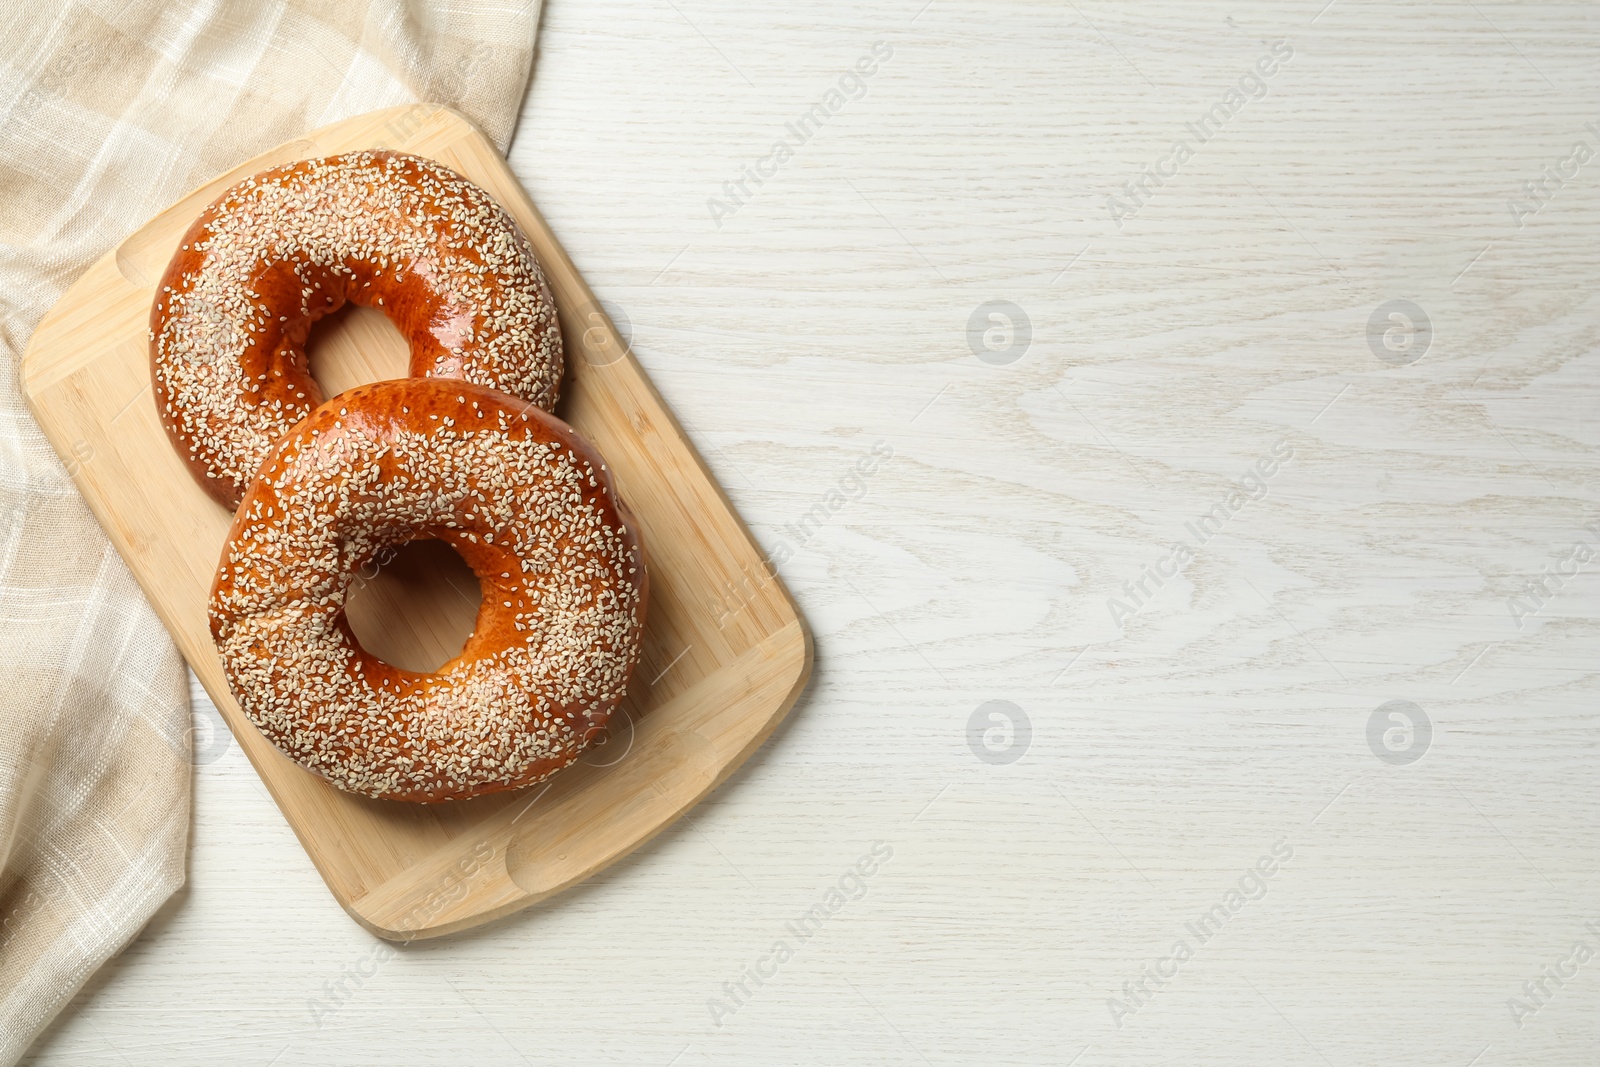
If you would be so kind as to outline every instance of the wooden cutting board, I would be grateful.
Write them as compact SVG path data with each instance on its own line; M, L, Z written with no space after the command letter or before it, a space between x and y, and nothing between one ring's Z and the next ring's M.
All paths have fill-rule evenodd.
M449 110L421 105L383 110L326 127L225 173L160 214L88 270L41 322L23 359L23 387L33 412L342 907L383 938L409 941L463 930L535 903L593 874L649 840L707 794L760 745L796 700L811 671L812 642L790 597L618 333L494 146L466 120ZM489 190L523 227L545 268L561 317L570 374L557 412L602 451L640 525L652 584L642 658L607 742L545 784L516 792L435 806L376 801L341 792L283 756L244 718L228 690L206 626L205 604L231 516L190 478L159 424L151 392L146 324L156 283L190 222L228 185L267 166L358 148L394 148L437 159ZM404 666L433 667L457 653L476 613L477 582L453 554L419 546L366 580L350 600L351 623L371 651ZM357 308L320 325L312 338L312 369L330 393L367 381L405 376L405 342L379 313Z

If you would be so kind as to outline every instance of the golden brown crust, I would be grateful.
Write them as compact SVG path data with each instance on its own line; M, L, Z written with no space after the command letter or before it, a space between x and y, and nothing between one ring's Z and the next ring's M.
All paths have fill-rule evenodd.
M514 220L482 189L434 161L394 152L364 151L299 162L263 171L231 187L209 206L186 234L161 280L151 316L151 358L156 404L167 433L201 486L225 505L234 506L274 443L322 400L309 371L304 344L314 322L349 302L383 309L411 345L411 375L463 379L501 390L548 409L556 402L562 371L562 350L555 308L540 267Z
M385 799L435 802L530 785L572 762L604 727L637 661L649 588L636 529L598 454L565 424L523 401L470 383L414 378L358 387L323 404L282 440L258 472L235 517L213 587L210 610L213 635L239 706L277 747L342 789ZM428 536L452 544L477 574L485 592L476 627L460 656L428 675L383 663L360 648L344 619L344 600L354 573L385 548Z

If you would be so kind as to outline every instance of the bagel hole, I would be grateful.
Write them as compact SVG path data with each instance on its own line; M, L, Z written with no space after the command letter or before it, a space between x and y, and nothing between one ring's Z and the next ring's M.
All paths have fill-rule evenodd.
M306 343L309 370L327 399L354 387L376 381L409 377L409 344L392 321L380 309L348 304L312 324Z
M432 539L409 542L382 554L359 571L352 582L346 599L346 617L355 636L366 651L397 668L430 674L459 655L473 631L483 592L478 578L452 546Z

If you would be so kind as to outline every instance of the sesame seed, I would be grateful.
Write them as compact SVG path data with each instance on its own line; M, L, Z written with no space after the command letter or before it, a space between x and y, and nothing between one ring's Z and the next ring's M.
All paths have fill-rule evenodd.
M349 302L389 308L404 285L410 311L430 322L452 323L450 331L429 341L443 351L413 347L410 372L419 376L448 361L465 380L486 384L547 409L556 401L562 370L562 349L556 312L541 268L515 223L487 192L439 163L402 153L364 151L299 162L261 172L230 188L201 214L163 277L151 334L156 403L171 435L218 484L214 491L235 504L273 445L323 399L308 369L304 339L312 322ZM259 277L262 264L281 265L302 290L298 307L269 307L262 292L241 280ZM324 297L313 306L309 296L320 289Z
M527 404L484 387L471 386L473 397L499 418L497 425L467 433L421 417L458 388L435 379L410 378L351 389L338 402L365 417L340 424L336 406L320 406L278 444L244 499L224 553L209 607L212 629L231 688L245 713L286 754L345 790L383 799L435 801L518 787L542 780L581 755L592 727L605 725L637 662L644 613L645 577L634 573L640 549L613 499L584 492L599 470L599 458L588 446L557 447L561 424L542 412L528 422L511 417ZM455 545L481 573L499 573L501 597L484 602L481 631L491 639L432 674L405 671L378 660L353 641L343 623L345 602L357 572L386 550L419 536L435 536ZM487 560L515 562L512 569L482 567Z

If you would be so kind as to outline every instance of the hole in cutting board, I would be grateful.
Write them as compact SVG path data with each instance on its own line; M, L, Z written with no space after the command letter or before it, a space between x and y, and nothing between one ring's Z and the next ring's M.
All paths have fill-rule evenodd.
M310 372L322 389L324 397L330 398L353 387L375 381L408 377L410 345L382 310L355 305L347 305L338 311L319 320L313 325L307 341Z
M353 580L346 604L346 617L357 639L367 651L393 666L420 672L432 672L459 654L473 629L482 595L479 580L451 545L432 539L411 542L396 548L394 557L380 567L370 562Z

